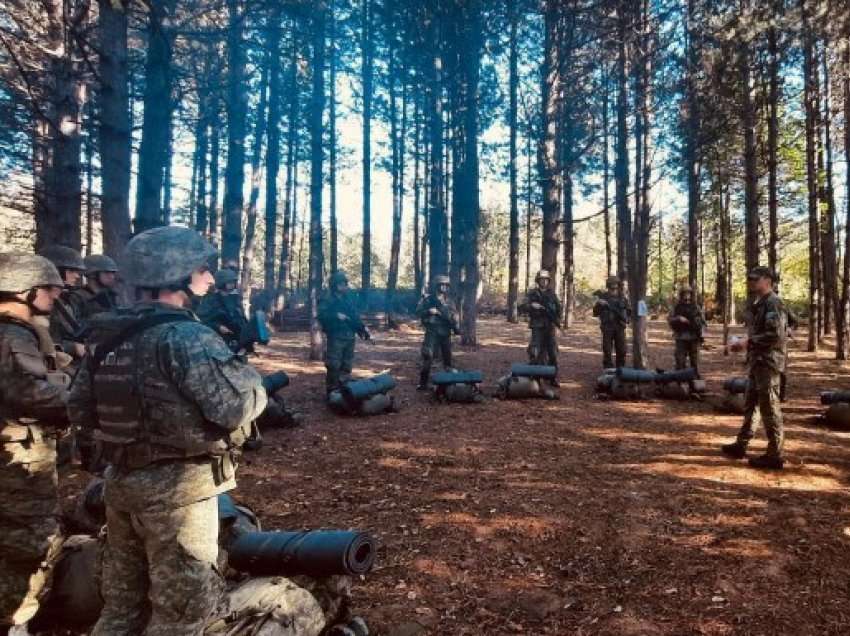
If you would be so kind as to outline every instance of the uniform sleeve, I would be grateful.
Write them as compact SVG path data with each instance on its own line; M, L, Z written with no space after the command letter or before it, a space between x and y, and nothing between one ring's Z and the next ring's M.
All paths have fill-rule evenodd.
M750 337L750 341L754 347L767 349L780 341L785 329L785 317L783 307L777 302L765 301L768 303L765 308L764 328L761 333L754 334Z
M43 354L39 351L37 341L22 335L10 335L4 344L3 356L8 362L4 365L8 370L4 375L0 384L2 388L2 402L10 406L18 414L40 420L44 424L63 427L67 422L66 408L68 393L66 389L50 383L47 379L48 373Z
M165 330L159 344L160 360L164 370L169 374L180 392L198 406L206 420L228 431L232 431L251 422L261 414L267 404L267 397L259 373L233 353L221 338L209 329L195 323L187 325L176 325Z
M318 308L318 313L317 318L323 330L327 332L332 329L335 318L333 308L329 298L323 298L320 302Z

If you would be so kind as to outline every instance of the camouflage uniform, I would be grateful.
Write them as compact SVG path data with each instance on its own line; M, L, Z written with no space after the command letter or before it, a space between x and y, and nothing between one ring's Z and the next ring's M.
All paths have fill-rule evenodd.
M619 285L619 279L612 277L608 279L609 291L599 294L598 299L593 308L593 315L599 318L602 335L603 363L603 368L611 368L615 366L612 357L612 350L616 352L616 368L623 367L626 361L626 348L625 329L629 321L630 311L627 300L620 293L611 291L614 285Z
M7 314L0 314L0 492L0 627L25 623L36 613L49 576L49 566L58 555L62 540L59 522L59 503L54 428L65 426L67 390L61 384L68 379L55 370L55 350L51 339L44 329L34 328L32 324ZM19 292L31 286L48 284L63 286L59 274L47 260L32 255L2 254L0 258L0 290ZM17 277L26 267L39 268L48 274L24 284L21 290L7 284L10 277Z
M68 415L75 426L90 430L109 466L106 471L107 550L102 587L105 607L92 634L198 635L218 601L224 584L216 566L218 551L218 519L216 495L235 487L235 467L242 441L267 403L259 374L240 360L212 330L201 324L189 310L150 301L128 310L100 316L93 357L83 363L71 391ZM122 271L132 285L144 288L179 286L189 273L199 268L212 253L212 248L192 230L169 227L146 231L129 242Z
M748 323L748 350L747 354L748 376L748 385L745 397L745 411L744 420L735 443L722 448L729 455L744 457L747 447L759 425L763 421L768 442L765 459L776 464L769 467L781 467L783 443L783 421L779 399L780 375L785 364L787 315L783 303L773 291L753 302ZM752 459L751 464L756 465Z
M676 369L683 369L688 368L688 361L699 378L699 369L700 351L703 340L703 329L706 324L701 307L693 301L683 301L682 296L686 293L692 293L691 288L683 288L680 292L680 298L669 318L669 322L674 332L675 346L675 363ZM678 319L683 317L688 320L687 324L682 323Z
M244 313L239 294L231 292L226 289L227 283L237 283L237 274L230 269L223 269L216 272L216 290L209 293L202 298L198 307L197 313L202 322L212 329L228 342L231 349L237 349L240 335L248 324L248 320Z
M536 365L548 365L558 367L558 346L556 334L556 330L560 325L560 320L562 305L555 292L549 288L542 289L538 287L527 292L526 299L520 308L529 314L529 327L531 331L531 336L528 348L529 363ZM542 278L549 279L549 274L543 270L537 276L538 281ZM532 302L541 305L542 309L531 308Z
M72 303L75 308L77 318L84 327L90 318L95 314L117 310L119 305L117 292L113 289L100 285L97 278L100 273L118 273L118 266L110 257L103 255L89 255L83 261L86 268L86 285L71 291Z
M55 343L67 354L76 356L76 344L82 344L82 333L83 325L80 318L82 310L80 299L76 297L77 286L67 286L54 304L54 309L50 316L50 333ZM55 265L64 280L65 270L84 271L85 265L79 252L71 248L57 245L46 248L40 253Z
M458 314L454 305L448 295L449 278L445 276L436 276L434 283L435 291L422 298L416 308L416 314L419 318L425 330L424 340L421 349L421 360L419 386L424 388L430 383L430 371L435 355L439 352L444 368L448 369L452 367L452 333L459 334ZM430 309L437 309L438 313L432 313Z
M347 279L343 273L337 273L332 276L329 283L329 291L319 306L318 319L327 338L325 356L326 378L326 390L328 394L349 379L352 369L356 335L364 339L369 339L369 333L359 317L355 306L348 293L339 293L336 287L344 282L347 284ZM345 315L347 319L340 319L339 314Z

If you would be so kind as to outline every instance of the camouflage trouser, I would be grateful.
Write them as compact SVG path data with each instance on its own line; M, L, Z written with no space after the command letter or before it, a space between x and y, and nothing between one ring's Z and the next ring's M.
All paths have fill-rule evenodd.
M224 583L216 568L218 553L218 501L216 496L175 509L150 512L126 513L107 505L107 549L103 569L102 593L105 605L91 636L137 635L156 636L194 636L200 633L214 610L223 591Z
M0 560L0 634L4 631L3 626L24 624L35 614L48 584L52 566L61 551L62 536L60 531L55 446L52 440L35 440L24 444L13 442L0 445Z
M430 372L433 361L437 353L439 353L445 369L451 368L452 364L452 342L450 333L441 333L434 329L426 329L421 351L420 385L428 385L430 378Z
M685 369L689 366L695 369L698 378L699 372L700 352L701 344L699 340L687 340L677 339L675 342L675 365L676 369Z
M603 329L602 331L603 368L619 368L624 366L626 361L626 351L625 328L619 329ZM612 350L616 352L616 366L612 358Z
M746 402L744 420L743 424L738 434L738 441L745 445L752 439L759 426L760 421L763 422L768 443L767 454L776 457L782 457L783 438L783 421L779 399L780 379L780 372L764 365L758 365L751 369L748 378L748 387L745 397Z
M558 345L554 326L545 326L537 327L533 326L531 329L531 337L527 350L529 358L529 363L533 365L546 365L558 367Z
M355 346L355 342L354 338L338 338L328 335L325 357L326 377L326 389L328 393L335 389L343 382L347 381L350 376L352 369Z

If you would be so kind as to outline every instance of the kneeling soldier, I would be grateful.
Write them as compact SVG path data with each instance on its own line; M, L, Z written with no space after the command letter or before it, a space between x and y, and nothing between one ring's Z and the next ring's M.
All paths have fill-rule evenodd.
M747 350L748 380L744 420L735 442L721 447L724 453L735 458L745 458L748 445L759 425L759 420L763 420L768 443L765 455L748 460L751 467L781 469L784 464L782 452L783 446L783 422L779 397L780 385L780 375L784 367L787 314L779 297L774 293L772 285L773 274L768 267L755 267L748 275L748 289L755 298L752 305L748 325L748 337L729 346L732 351Z
M701 307L694 301L692 288L684 285L679 291L679 300L669 318L669 323L674 333L675 343L675 369L687 369L688 365L694 369L699 379L699 366L700 350L703 339L703 330L706 324Z
M83 361L70 393L69 416L73 425L94 439L96 452L82 453L88 466L96 463L98 453L108 465L104 474L108 542L103 577L104 609L92 633L96 636L119 634L161 634L193 636L200 633L218 601L224 585L218 570L218 494L235 488L235 466L252 421L262 413L267 400L259 374L233 353L217 333L202 324L190 310L193 297L205 295L213 279L206 265L215 251L198 233L183 227L159 227L139 234L126 245L121 272L140 302L129 309L99 316L92 354Z
M533 365L546 365L558 368L558 347L555 329L560 328L560 320L562 305L555 292L551 288L551 278L548 270L540 270L536 277L537 287L528 291L524 302L519 309L529 315L529 327L531 331L531 339L528 347L529 363ZM558 386L557 376L549 381L554 386Z
M449 296L450 286L450 279L444 275L439 275L434 277L432 293L421 299L416 309L416 313L425 329L425 335L421 350L421 365L418 389L424 390L428 388L430 380L430 371L435 354L439 352L445 369L452 369L452 346L451 335L460 333L457 312Z

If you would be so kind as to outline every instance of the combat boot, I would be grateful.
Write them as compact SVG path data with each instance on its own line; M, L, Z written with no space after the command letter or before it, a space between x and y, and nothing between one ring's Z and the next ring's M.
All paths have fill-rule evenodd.
M784 459L779 456L765 454L760 456L748 459L748 462L751 467L758 469L766 469L781 470L784 466Z
M738 441L731 443L722 445L721 449L724 454L735 459L742 459L746 457L747 445L748 444Z

